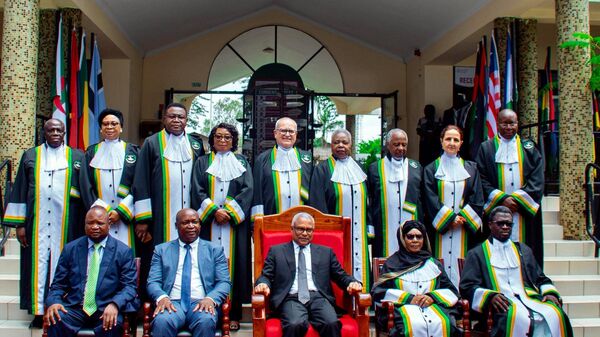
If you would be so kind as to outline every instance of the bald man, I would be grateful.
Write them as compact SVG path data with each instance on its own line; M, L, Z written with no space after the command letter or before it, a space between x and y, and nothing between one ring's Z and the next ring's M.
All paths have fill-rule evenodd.
M3 220L3 224L16 228L17 238L21 245L20 307L30 314L37 315L31 325L41 328L46 294L46 285L51 283L61 251L65 244L82 234L82 230L77 225L82 223L82 207L79 189L79 175L83 156L82 152L64 145L65 127L61 120L51 119L44 124L43 130L45 141L42 145L29 149L22 154L14 185Z

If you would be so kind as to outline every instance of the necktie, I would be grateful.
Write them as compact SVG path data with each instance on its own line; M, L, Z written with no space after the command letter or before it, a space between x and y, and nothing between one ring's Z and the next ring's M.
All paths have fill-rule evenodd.
M98 243L94 245L94 251L90 260L88 271L88 276L84 293L83 310L90 316L94 314L97 310L96 299L96 290L98 278L99 269L100 265L100 259L99 248L102 246Z
M302 304L306 304L310 300L310 296L308 288L308 283L306 265L305 257L303 251L305 246L300 246L298 257L298 299Z
M184 247L186 250L186 254L184 259L182 276L181 293L181 301L180 301L182 309L186 312L190 309L191 293L191 252L190 254L191 247L188 243Z

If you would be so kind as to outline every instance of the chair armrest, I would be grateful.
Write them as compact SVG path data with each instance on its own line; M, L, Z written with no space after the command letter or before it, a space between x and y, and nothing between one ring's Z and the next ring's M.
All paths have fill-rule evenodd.
M229 296L228 296L221 306L222 318L222 337L230 337L230 316L229 318L231 307L231 302Z
M253 337L264 337L266 332L266 313L268 297L261 293L256 293L252 295L251 305L252 305L253 331Z
M467 299L460 299L458 302L458 306L461 308L462 312L462 320L463 336L466 337L470 337L471 335L470 309L470 305Z
M386 311L387 321L387 331L385 332L389 332L394 326L394 302L385 301L381 302L382 310Z
M46 321L45 316L47 309L46 307L44 311L44 316L42 328L42 337L47 337L47 331L49 327L49 323Z
M143 305L143 337L150 337L151 320L152 312L152 304L149 302L144 302Z
M368 309L372 303L372 299L370 294L366 294L361 292L353 292L352 295L354 300L353 317L357 320L359 332L359 336L369 336L369 316Z

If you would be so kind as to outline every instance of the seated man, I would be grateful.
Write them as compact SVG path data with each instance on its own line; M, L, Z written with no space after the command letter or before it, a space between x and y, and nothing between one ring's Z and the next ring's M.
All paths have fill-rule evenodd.
M96 336L121 336L122 332L123 312L135 312L139 307L139 300L136 294L137 273L132 250L126 245L108 235L110 225L107 212L103 207L94 206L87 213L85 219L85 236L71 242L65 246L59 259L55 275L46 300L47 309L44 320L50 324L47 336L75 336L84 325L92 327Z
M469 300L474 310L483 313L487 312L490 305L493 310L494 325L492 331L492 336L546 336L561 337L574 335L569 320L561 306L559 294L549 278L544 275L528 245L511 241L513 218L510 209L504 206L498 206L491 211L489 225L492 234L488 240L468 252L460 284L460 292L463 297Z
M184 208L177 213L175 222L179 238L156 246L153 255L148 280L147 291L149 296L156 301L152 331L153 337L170 336L176 336L179 329L188 328L194 337L205 336L214 337L218 318L217 308L223 302L230 291L231 285L227 263L223 247L198 238L201 229L199 215L194 209Z
M270 302L273 312L280 315L284 337L303 336L307 333L309 322L319 332L320 336L341 336L341 324L336 316L335 303L330 281L332 280L341 288L353 293L362 291L362 285L351 276L347 274L338 261L332 249L311 243L315 226L314 219L309 213L298 213L293 218L291 227L293 242L272 246L269 251L261 275L257 280L254 292L264 294L268 296L273 288Z

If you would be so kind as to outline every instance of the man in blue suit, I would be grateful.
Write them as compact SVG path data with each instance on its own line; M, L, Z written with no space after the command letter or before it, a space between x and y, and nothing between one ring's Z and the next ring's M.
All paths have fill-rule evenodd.
M85 230L86 236L68 243L64 248L59 259L55 275L46 300L47 311L44 318L50 325L47 336L75 336L82 327L89 326L93 328L96 336L121 336L122 332L123 312L135 312L140 307L136 292L137 272L132 251L128 246L108 235L110 225L106 210L99 206L94 206L87 213L85 219Z
M176 216L176 226L179 238L156 246L153 254L148 281L147 290L148 294L156 303L152 331L153 337L175 336L180 329L185 328L189 329L194 337L206 336L214 337L218 316L217 307L221 305L230 291L231 285L227 263L223 247L215 245L199 238L200 228L199 214L194 209L186 208L179 211Z

